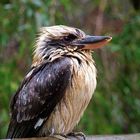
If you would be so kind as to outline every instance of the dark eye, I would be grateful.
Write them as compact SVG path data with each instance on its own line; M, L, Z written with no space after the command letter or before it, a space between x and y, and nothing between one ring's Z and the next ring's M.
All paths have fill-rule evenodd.
M69 40L69 42L72 41L78 37L74 36L76 35L70 34L69 35L64 37L63 39L68 42Z

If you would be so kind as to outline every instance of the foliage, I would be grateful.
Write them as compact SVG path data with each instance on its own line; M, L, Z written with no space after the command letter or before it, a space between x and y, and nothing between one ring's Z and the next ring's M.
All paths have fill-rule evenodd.
M118 63L114 67L109 57L109 64L108 68L109 74L106 78L103 73L99 70L98 74L102 74L98 78L99 84L95 93L94 98L90 105L81 122L80 127L90 134L100 134L133 133L138 133L140 128L140 99L139 93L140 89L140 76L139 72L140 58L140 49L139 47L140 41L139 39L140 33L138 29L140 29L140 16L135 16L137 17L132 18L133 20L127 24L124 28L123 32L113 38L112 42L111 47L107 48L107 51L111 54L111 59L115 59L113 63ZM105 72L105 69L102 64L102 62L98 62L98 64L97 68Z
M132 7L131 3L126 0L124 2L114 0L112 1L107 0L107 5L104 12L104 16L107 21L104 21L104 25L111 25L103 27L103 32L110 32L113 36L112 42L108 47L94 53L93 56L95 58L98 71L98 84L96 92L85 114L77 128L89 134L93 134L136 133L140 128L140 98L139 94L140 88L140 75L139 71L140 59L140 50L139 46L140 42L139 38L140 34L139 30L140 28L140 15ZM91 18L92 16L96 17L98 9L102 3L102 0L98 1L87 0L87 1L82 0L78 1L74 0L62 0L58 1L52 0L14 0L12 1L8 0L0 2L1 13L0 11L0 25L1 29L0 34L0 92L0 137L4 138L7 129L9 118L9 102L11 97L17 89L25 74L29 68L32 60L32 48L35 36L39 27L57 24L65 24L78 27L88 31L96 29L93 27L95 20ZM86 10L85 6L89 7Z

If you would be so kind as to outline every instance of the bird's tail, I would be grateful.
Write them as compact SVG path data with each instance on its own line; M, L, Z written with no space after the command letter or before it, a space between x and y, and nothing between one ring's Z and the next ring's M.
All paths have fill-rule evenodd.
M18 123L14 120L10 120L12 121L10 122L6 137L7 138L9 139L14 138L27 138L32 137L36 135L36 133L33 127L34 126L34 122L29 121L31 122L24 122Z

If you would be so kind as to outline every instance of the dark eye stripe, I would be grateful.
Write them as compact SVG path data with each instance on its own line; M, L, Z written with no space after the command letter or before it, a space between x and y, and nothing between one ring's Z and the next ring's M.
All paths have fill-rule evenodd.
M69 35L64 37L63 39L66 41L72 41L78 37L73 34L69 34Z

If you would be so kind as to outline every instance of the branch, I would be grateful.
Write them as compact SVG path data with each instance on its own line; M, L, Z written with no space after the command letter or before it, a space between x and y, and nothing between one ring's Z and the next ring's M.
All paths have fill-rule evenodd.
M136 133L138 134L131 134L117 135L103 135L89 136L86 137L86 140L140 140L140 133ZM34 138L26 138L22 139L18 138L13 140L78 140L76 138L72 137L69 139L65 138L61 136L57 136L57 139L56 137L52 137L48 136L50 137L42 137L38 138L40 137Z

